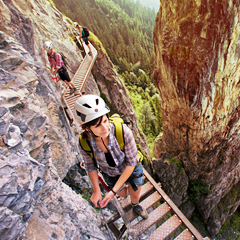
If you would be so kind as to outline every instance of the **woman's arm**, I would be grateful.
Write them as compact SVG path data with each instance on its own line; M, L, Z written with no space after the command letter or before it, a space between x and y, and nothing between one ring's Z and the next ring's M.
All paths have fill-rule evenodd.
M126 167L116 183L113 188L114 193L115 192L118 192L119 190L127 180L129 178L133 171L135 167L136 166L126 166Z
M94 163L93 159L84 151L80 145L78 145L79 147L79 149L83 157L86 170L87 171L89 176L92 183L93 189L93 193L91 197L91 200L93 204L97 207L98 207L97 202L100 201L101 203L102 198L100 189L98 179L98 171L96 166Z
M92 203L96 206L94 207L98 207L98 200L100 203L102 199L101 192L99 185L98 178L98 174L97 170L95 170L90 172L89 171L89 175L93 186L93 193L91 197L91 199Z
M114 193L115 192L119 191L119 190L122 186L125 183L132 173L135 167L136 166L126 166L126 167L116 183L113 188ZM100 204L101 208L105 207L114 195L115 194L111 191L109 191L105 197L101 203L100 201Z
M131 130L124 124L123 123L124 139L125 144L124 148L125 156L125 160L127 165L116 183L113 188L114 193L115 192L119 191L119 190L122 186L125 183L132 173L136 165L139 162L137 153L137 149L133 134ZM101 207L105 207L110 200L114 195L115 194L111 191L110 191L103 200L101 204L100 205Z

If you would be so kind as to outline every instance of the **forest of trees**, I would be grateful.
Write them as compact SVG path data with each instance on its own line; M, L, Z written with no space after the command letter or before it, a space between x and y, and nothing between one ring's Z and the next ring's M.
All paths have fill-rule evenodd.
M127 88L137 115L139 124L147 138L150 150L154 140L161 130L161 120L160 99L156 89L152 82L152 75L154 67L153 29L155 22L156 10L142 6L138 1L136 2L129 0L57 0L53 2L61 12L69 18L88 28L93 33L98 37L106 51Z
M148 1L144 0L133 0L134 2L138 2L137 1L144 6L146 6L152 8L157 12L158 12L160 5L160 0L146 0Z

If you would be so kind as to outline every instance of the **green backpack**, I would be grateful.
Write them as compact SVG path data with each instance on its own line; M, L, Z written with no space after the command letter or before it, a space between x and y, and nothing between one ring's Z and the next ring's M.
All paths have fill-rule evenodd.
M118 143L120 147L121 151L124 151L124 145L125 145L124 141L124 137L122 123L123 125L124 121L120 116L119 114L114 114L109 118L109 122L114 123L115 127L115 135ZM80 145L84 151L94 159L93 152L88 140L82 138L82 137L80 134L79 143ZM142 153L138 150L138 157L140 162L142 162L143 158L143 157Z

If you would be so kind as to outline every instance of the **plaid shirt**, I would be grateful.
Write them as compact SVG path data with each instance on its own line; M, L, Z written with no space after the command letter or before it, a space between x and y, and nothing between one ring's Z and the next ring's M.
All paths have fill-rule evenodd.
M114 160L116 167L110 167L107 162L105 157L105 153L97 147L97 145L92 135L89 135L89 140L93 150L93 154L99 167L99 169L109 176L113 177L119 175L121 175L124 170L127 166L135 166L139 161L138 157L136 144L133 135L132 131L123 123L124 142L125 142L124 148L124 152L120 150L119 145L115 136L115 125L112 123L110 123L110 127L109 138L108 148ZM94 163L93 159L80 147L80 150L83 156L87 172L92 172L90 171L98 170Z
M58 69L62 67L64 64L64 63L60 54L58 53L55 54L55 59L54 58L54 52L55 52L53 49L50 55L48 55L48 57L51 67L54 67L55 69L58 68ZM56 62L55 60L56 59Z

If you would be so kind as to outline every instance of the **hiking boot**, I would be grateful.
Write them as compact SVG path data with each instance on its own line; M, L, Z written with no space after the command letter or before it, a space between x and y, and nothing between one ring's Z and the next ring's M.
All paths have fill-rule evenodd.
M137 204L136 206L133 206L133 211L138 215L142 217L143 219L147 219L148 217L148 213L147 212L141 205Z
M87 53L90 55L88 56L92 56L92 52Z
M76 91L76 87L72 88L70 90L70 95L74 93Z

